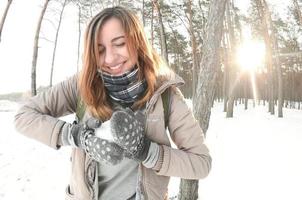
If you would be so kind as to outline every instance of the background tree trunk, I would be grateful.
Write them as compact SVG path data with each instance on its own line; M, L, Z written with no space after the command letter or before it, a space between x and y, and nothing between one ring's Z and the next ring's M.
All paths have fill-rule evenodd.
M161 43L161 54L165 61L167 65L169 64L168 53L166 41L167 41L165 31L163 22L162 17L160 4L159 4L158 0L153 0L153 2L154 6L157 11L159 24L160 33Z
M266 63L268 74L268 85L267 83L268 89L268 97L269 107L269 111L272 115L275 113L274 108L274 95L273 74L273 70L272 51L272 46L269 34L268 26L266 18L266 14L264 9L264 5L262 0L255 0L257 7L258 13L262 23L262 31L265 43L266 51L265 61Z
M36 87L36 69L38 54L38 49L39 37L42 21L46 10L49 2L49 0L45 0L38 22L35 34L34 42L33 53L32 62L31 79L31 95L34 96L37 94Z
M193 100L193 110L194 114L200 125L205 135L208 128L210 117L211 112L211 108L214 99L215 85L217 74L218 69L220 65L220 47L222 35L224 13L225 11L225 6L228 0L212 0L210 7L206 34L204 43L202 51L203 53L202 60L200 64L200 69L198 73L198 80L196 88L195 97ZM198 198L198 180L189 180L181 179L179 199L182 200L194 200Z
M295 10L297 13L299 20L301 27L302 25L302 16L301 12L300 7L297 0L293 0L293 2Z
M228 30L229 40L229 45L228 58L229 82L229 93L228 91L229 97L228 95L227 110L226 117L228 118L233 117L233 111L237 85L238 84L236 80L236 69L234 60L235 56L235 43L234 24L234 20L232 20L231 11L230 13L231 7L231 2L229 2L226 6L226 18Z
M50 76L50 80L49 87L52 87L53 76L54 66L55 59L56 53L57 44L58 40L59 33L62 20L63 14L66 4L67 0L64 0L63 4L62 5L62 10L61 8L59 19L57 28L55 37L53 53L52 60Z
M81 34L81 13L82 15L81 8L82 10L81 5L78 5L78 38L77 53L77 73L79 72L80 66L80 50Z
M197 51L196 42L196 38L194 34L193 19L192 2L192 0L188 0L188 5L189 23L189 32L191 44L192 52L192 60L193 68L192 70L193 74L192 79L193 91L193 95L192 93L193 98L194 98L196 86L197 78L197 74L198 70L197 65L198 65L197 60Z
M227 26L228 25L224 24L224 33L222 38L223 44L223 52L224 70L223 77L224 75L223 84L223 91L224 105L223 112L227 112L227 105L229 94L229 64L228 47L227 30Z
M268 36L270 36L270 40L273 47L274 56L274 63L275 67L277 70L277 75L278 89L277 94L278 92L278 117L283 117L283 92L282 73L279 58L279 51L278 42L276 36L275 29L274 29L271 17L270 11L267 4L265 0L263 0L263 7L265 15L266 20L271 34Z
M145 18L145 0L142 0L142 19L143 25L145 28L146 23Z
M154 46L154 5L152 2L151 6L152 4L151 9L151 20L150 24L151 28L150 33L151 31L151 44L153 48Z
M1 43L1 38L2 32L6 18L8 11L13 0L8 0L7 3L7 4L2 17L1 19L0 26L0 41Z

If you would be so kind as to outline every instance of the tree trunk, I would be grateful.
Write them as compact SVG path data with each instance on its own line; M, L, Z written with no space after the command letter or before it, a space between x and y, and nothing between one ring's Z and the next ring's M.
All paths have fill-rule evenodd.
M248 75L249 74L245 73L243 79L243 85L244 83L243 87L244 93L243 91L244 95L244 109L247 110L248 108L248 96L249 98L248 93L249 95L248 90ZM255 99L254 100L255 102Z
M161 45L161 54L165 61L167 65L169 64L168 53L166 41L166 38L164 26L162 18L161 10L160 5L158 1L159 0L153 0L153 2L154 6L157 11L158 15L159 27L160 31Z
M31 79L31 95L34 96L37 94L36 87L36 69L38 54L38 48L39 37L42 21L46 10L49 2L51 0L45 0L38 22L35 34L34 42L33 53L32 62Z
M219 54L222 35L224 13L225 11L225 6L228 0L212 0L210 7L206 34L202 52L203 52L203 55L198 74L198 80L196 88L195 97L193 100L193 110L194 114L200 125L205 135L208 128L210 117L211 111L211 107L213 103L214 99L215 85L217 74L218 69L220 66L220 58ZM188 180L182 179L179 197L180 200L194 200L198 198L198 180Z
M146 24L145 19L145 0L142 0L142 18L143 26L145 27Z
M151 44L153 48L154 42L154 5L152 2L151 10L152 8L151 13L151 22L150 27L151 25L151 31L150 29L151 33Z
M181 179L180 186L179 194L178 199L181 200L194 200L198 199L198 181L196 180L191 180Z
M81 9L81 5L78 5L78 38L77 53L77 73L79 72L80 64L80 50L81 34L81 16L82 14Z
M293 0L294 7L298 15L299 20L301 27L302 25L302 16L300 8L297 0Z
M270 11L267 4L265 0L263 0L264 10L266 18L267 23L269 26L270 31L271 33L270 38L274 51L275 58L274 59L275 63L274 63L277 70L278 89L278 117L282 118L283 116L283 92L282 73L279 58L279 50L278 43L272 21Z
M224 62L224 72L223 87L224 105L223 112L227 112L227 105L229 93L229 67L228 50L228 42L226 41L227 39L227 33L228 32L224 31L225 32L222 38L223 42L223 46L224 46L223 50ZM227 26L225 24L224 26L225 30L227 30Z
M230 7L229 3L225 6L227 6L226 10L226 14L227 24L229 36L229 54L228 52L229 58L228 57L229 63L229 94L227 105L227 110L226 117L229 118L233 117L233 112L235 99L236 93L236 88L238 83L236 81L236 71L234 59L235 47L235 41L234 26L234 22L231 18Z
M53 76L54 66L55 59L56 53L57 44L58 40L59 33L62 20L63 14L66 4L67 0L64 0L63 5L62 3L62 8L60 13L58 25L56 32L54 46L52 60L51 69L50 78L50 82L49 87L52 87Z
M192 0L188 0L188 5L189 23L189 32L191 44L192 52L192 61L193 67L192 71L193 73L192 79L193 91L193 95L192 93L193 98L194 98L196 86L197 78L197 74L198 70L197 65L197 54L196 39L194 34L193 19L192 4Z
M200 69L198 75L198 83L196 89L196 96L193 100L194 110L194 114L199 122L205 134L207 130L210 118L211 111L210 109L213 101L215 88L214 88L216 80L217 71L220 66L220 46L222 35L222 23L224 18L225 6L228 0L213 0L210 5L210 8L206 35L204 43L202 52L203 52L202 62L200 64Z
M0 26L0 41L1 43L1 38L2 32L6 18L8 11L13 0L8 0L7 3L7 4L2 17L1 19Z
M256 3L259 16L262 22L263 35L265 43L266 51L265 61L267 66L268 76L268 85L267 83L268 89L268 97L269 107L269 111L272 115L275 113L274 108L274 104L273 99L274 101L274 95L273 91L274 87L273 78L273 67L272 62L273 64L272 57L272 50L270 38L265 10L264 9L264 5L263 0L255 0Z
M175 61L176 65L174 69L172 68L177 75L179 73L177 72L183 73L179 71L180 64L180 61L178 53L176 53L175 56L175 58L174 58L176 62ZM169 22L168 21L168 25L171 31L173 36L176 43L176 47L177 49L181 48L178 41L176 34L175 34L176 32ZM179 75L183 77L182 74L179 74Z

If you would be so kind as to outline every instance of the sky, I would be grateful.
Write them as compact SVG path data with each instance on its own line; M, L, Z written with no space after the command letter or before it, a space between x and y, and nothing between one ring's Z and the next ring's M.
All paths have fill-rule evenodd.
M261 104L253 108L251 100L247 111L242 103L234 107L234 118L226 118L223 109L223 103L215 103L211 113L211 119L207 133L206 142L212 157L212 168L209 176L199 182L199 199L208 200L297 200L302 200L301 186L302 182L302 159L301 155L302 149L302 119L301 110L284 108L284 118L279 118L275 115L270 115L267 111L267 107ZM64 190L68 183L71 168L69 156L71 148L65 147L57 151L34 140L28 138L16 132L12 123L15 111L18 106L15 102L0 101L0 120L3 124L0 134L6 134L0 141L0 200L7 200L21 199L26 200L42 200L64 199ZM169 197L178 194L179 179L174 177L169 183ZM75 118L70 115L61 119L71 122ZM1 112L1 110L9 108L10 112ZM190 106L192 101L187 101Z
M21 92L30 91L31 83L31 72L33 48L33 42L37 21L39 16L43 1L37 0L31 0L31 4L23 0L14 0L9 10L2 34L2 39L0 45L0 94L15 92ZM54 73L54 83L61 81L75 73L77 68L77 53L78 29L76 19L77 10L73 7L67 6L65 10L64 19L61 27L57 50ZM41 39L38 57L37 70L37 86L43 85L46 86L49 84L53 44L45 39ZM39 36L52 40L54 39L55 31L51 22L56 23L54 15L48 10L45 16L47 20L43 21L42 26L42 34ZM275 8L282 12L286 7L286 1L278 0L271 0L268 2L275 4ZM236 0L235 3L243 10L247 9L249 1L245 0ZM0 17L3 13L7 2L3 0L0 3ZM51 0L49 4L53 3ZM54 7L50 5L48 7Z
M31 2L20 0L14 0L10 8L4 28L0 45L0 94L18 91L26 91L30 90L31 78L31 72L33 48L33 42L36 26L41 9L42 1L38 0L31 0ZM54 73L54 83L56 83L75 73L77 69L77 41L78 39L76 18L66 16L75 16L76 10L69 6L66 8L65 17L62 25L61 34L59 38L56 57ZM42 26L42 32L41 36L48 39L40 39L40 46L38 54L37 73L37 85L49 85L53 43L46 40L54 40L55 30L50 22L51 20L56 24L52 13L48 11L46 15L47 20L43 21ZM0 11L1 17L7 1L0 1Z

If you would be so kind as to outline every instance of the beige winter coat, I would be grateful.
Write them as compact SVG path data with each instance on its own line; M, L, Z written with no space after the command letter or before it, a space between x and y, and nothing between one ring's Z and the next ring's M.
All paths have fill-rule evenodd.
M180 177L187 179L200 179L207 176L211 167L211 159L208 149L204 143L203 132L186 104L182 95L176 86L182 84L182 80L178 76L161 84L147 104L146 108L147 114L147 128L146 135L153 141L163 146L164 152L163 163L161 169L157 172L151 169L146 168L140 163L139 170L137 193L138 199L160 200L165 198L167 194L167 188L170 176ZM15 126L18 131L55 149L59 149L58 140L58 134L64 122L58 118L75 112L78 96L77 81L77 77L75 76L55 86L48 91L40 94L32 98L28 101L20 108L15 117ZM72 170L70 182L66 190L66 199L79 200L91 200L97 199L98 188L97 184L98 180L97 163L88 157L82 149L73 149L71 157L72 166ZM172 148L167 134L165 131L163 106L160 94L169 87L173 87L171 94L170 109L168 128L172 140L178 149Z

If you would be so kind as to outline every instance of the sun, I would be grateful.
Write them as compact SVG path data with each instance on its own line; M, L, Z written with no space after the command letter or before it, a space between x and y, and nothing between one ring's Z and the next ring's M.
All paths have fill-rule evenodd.
M254 40L250 40L246 42L245 42L237 49L236 60L240 67L244 70L256 71L258 68L263 67L265 55L265 47L264 43L259 41Z

